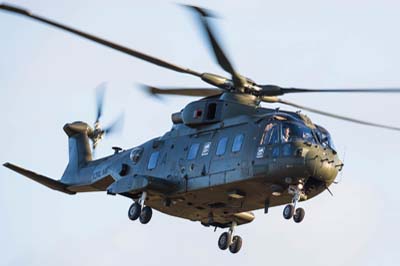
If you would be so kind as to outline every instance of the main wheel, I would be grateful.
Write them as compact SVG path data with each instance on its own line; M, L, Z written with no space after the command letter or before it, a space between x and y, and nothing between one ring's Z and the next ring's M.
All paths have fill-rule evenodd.
M291 219L293 217L294 213L294 206L291 204L287 204L289 205L286 205L283 211L283 215L285 219Z
M239 236L234 236L232 240L232 242L230 246L229 247L230 252L234 254L240 251L242 244L242 238Z
M297 208L293 217L293 218L296 223L300 223L304 218L305 214L305 212L303 208Z
M130 220L135 220L139 218L141 211L141 205L139 203L135 202L136 203L133 203L130 207L128 211L128 216Z
M152 210L149 206L145 206L142 210L140 214L139 219L142 224L146 224L151 220L152 214Z
M231 233L229 232L223 232L219 238L218 242L218 246L221 250L225 250L229 247L231 240Z

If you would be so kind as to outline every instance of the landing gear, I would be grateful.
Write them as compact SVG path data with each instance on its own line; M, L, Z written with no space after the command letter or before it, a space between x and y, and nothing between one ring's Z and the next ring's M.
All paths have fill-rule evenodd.
M286 205L283 211L283 215L285 219L291 219L293 217L295 210L295 208L293 204L290 204Z
M234 229L237 225L237 223L236 222L232 222L231 226L228 232L226 232L222 233L218 240L218 246L221 250L225 250L229 248L230 252L234 254L239 252L241 248L242 244L242 239L241 237L236 235L232 237L234 230Z
M293 217L293 218L296 223L300 223L304 218L305 214L305 212L303 208L297 208Z
M147 206L144 206L144 204L147 194L146 192L143 192L139 200L131 205L128 211L128 216L130 220L137 220L139 217L139 221L143 224L147 224L151 219L152 215L152 211L151 207Z
M232 240L232 242L230 246L229 247L230 252L234 254L238 252L241 248L242 244L242 238L239 236L234 236Z
M303 191L302 192L303 186L302 182L295 186L290 186L288 192L293 195L292 204L290 204L286 205L283 211L283 215L285 219L289 219L293 218L293 219L296 223L300 223L304 219L305 213L304 209L302 208L297 208L296 210L296 206L301 197L306 197Z
M142 224L146 224L151 220L152 214L152 210L149 206L145 206L142 210L140 214L140 215L139 219Z
M139 203L135 202L130 206L130 207L128 211L128 215L129 219L133 221L139 218L141 211L141 205Z
M230 232L223 232L219 238L218 243L218 247L222 250L226 250L228 248L231 241L231 238L232 236Z

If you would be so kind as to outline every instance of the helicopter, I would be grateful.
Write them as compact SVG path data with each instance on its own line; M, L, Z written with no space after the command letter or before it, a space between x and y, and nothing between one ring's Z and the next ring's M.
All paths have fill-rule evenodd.
M232 77L228 78L210 73L202 73L179 66L35 15L26 10L1 3L0 9L28 17L64 30L143 60L168 69L198 77L215 88L160 88L145 86L151 95L176 95L204 97L191 103L171 116L172 128L163 135L125 151L115 146L113 155L94 160L92 154L101 139L115 129L114 124L103 129L100 123L103 96L99 96L96 123L93 128L86 123L81 121L65 124L64 130L69 140L69 161L61 180L55 180L7 162L3 165L48 187L71 195L82 192L103 191L110 195L121 195L134 200L128 211L129 220L138 220L143 224L150 222L153 209L174 216L200 222L204 226L224 228L229 229L218 238L218 247L223 250L229 249L233 253L238 253L242 245L242 238L235 234L236 227L253 221L255 217L252 211L262 209L267 213L270 207L285 205L283 212L284 218L299 223L305 218L305 210L298 206L300 202L314 197L327 190L343 167L330 135L324 127L314 124L311 119L301 113L261 107L261 103L278 103L324 115L361 124L395 130L400 128L368 122L321 111L284 100L278 97L290 93L399 93L400 89L320 89L284 88L274 85L260 85L236 71L217 40L209 21L212 16L210 11L192 6L188 7L197 17L210 43L218 63Z

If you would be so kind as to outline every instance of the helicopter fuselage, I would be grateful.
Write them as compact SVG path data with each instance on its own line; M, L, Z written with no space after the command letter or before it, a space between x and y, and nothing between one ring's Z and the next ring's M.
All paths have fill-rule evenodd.
M222 227L229 226L233 218L240 224L250 222L255 217L248 211L285 204L291 202L290 187L296 184L304 186L304 194L301 200L313 197L326 189L334 180L342 165L335 151L331 147L322 144L317 135L316 128L306 116L295 113L263 108L225 100L221 97L211 97L190 103L178 114L173 115L174 125L170 131L135 148L119 152L109 157L88 162L76 172L74 178L67 170L62 180L70 183L68 189L75 192L98 191L106 191L110 194L120 194L137 200L143 191L147 191L146 205L165 213L195 221L200 221L205 225L212 225ZM285 125L293 126L291 139L284 139ZM238 110L238 106L242 115L225 112L225 110ZM313 135L305 137L306 132ZM229 105L237 105L234 109Z
M269 84L258 83L238 72L220 44L209 21L213 16L208 10L194 6L185 6L196 15L206 35L216 61L230 77L225 77L212 73L195 71L93 35L35 14L26 9L6 4L0 4L0 9L35 20L152 64L180 73L184 73L200 79L213 87L181 88L160 88L142 85L152 95L173 95L207 97L190 103L182 111L172 114L173 128L162 136L148 141L127 151L116 147L113 155L93 161L89 139L94 150L102 137L118 129L119 119L103 130L100 125L104 92L98 93L97 114L94 129L84 122L76 122L64 125L64 130L69 138L69 162L60 181L55 180L7 162L4 166L48 187L69 194L94 191L105 191L111 195L123 195L136 201L129 207L128 218L146 224L151 220L153 208L170 215L201 222L204 226L229 227L229 231L222 233L218 241L219 248L236 254L242 246L241 236L233 235L235 226L251 222L255 217L251 211L263 208L267 212L269 207L286 204L283 213L284 218L299 223L304 219L305 210L295 205L300 201L309 199L328 189L343 166L338 156L329 133L326 129L312 123L310 119L301 113L261 108L260 102L282 104L337 119L359 124L399 131L397 127L361 120L300 105L279 97L291 93L400 93L400 88L325 89L287 88Z

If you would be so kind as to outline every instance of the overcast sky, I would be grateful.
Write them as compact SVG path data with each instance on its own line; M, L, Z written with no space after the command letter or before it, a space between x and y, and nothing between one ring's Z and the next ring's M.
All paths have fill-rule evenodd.
M127 214L131 200L120 196L112 197L102 193L90 193L71 196L50 190L2 167L0 171L0 245L2 265L161 265L294 265L396 265L400 258L398 247L400 216L398 189L400 183L399 132L365 127L310 114L313 121L324 126L331 132L341 158L345 155L345 168L339 184L332 186L333 198L327 192L300 205L306 210L305 220L300 225L282 218L283 206L270 209L268 216L257 210L255 222L236 228L244 241L242 249L236 256L218 249L217 240L223 229L216 232L197 223L155 212L149 225L129 221ZM56 179L60 178L67 163L67 137L61 128L65 123L80 120L92 123L95 117L94 88L103 81L108 81L103 124L107 124L125 110L125 126L122 135L108 138L99 145L98 156L110 154L113 145L129 148L164 133L171 128L170 114L181 109L194 98L166 98L162 101L150 98L137 85L143 83L160 86L204 86L196 78L166 70L36 22L0 11L0 112L1 118L0 163L9 161ZM340 0L336 1L227 1L177 1L181 3L193 3L215 10L219 17L214 23L220 38L239 72L262 84L318 88L400 87L400 70L399 1ZM26 7L33 12L198 71L225 74L216 64L191 14L171 1L77 1L16 1L8 1ZM399 105L400 95L285 95L290 101L362 119L400 126Z

